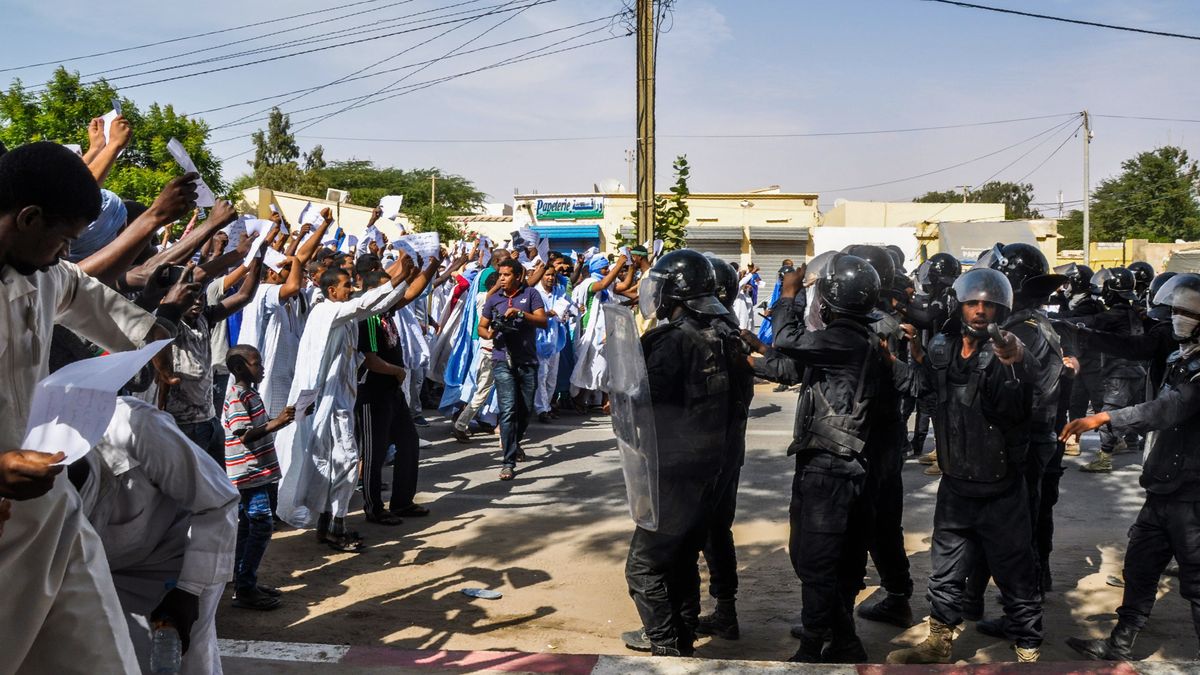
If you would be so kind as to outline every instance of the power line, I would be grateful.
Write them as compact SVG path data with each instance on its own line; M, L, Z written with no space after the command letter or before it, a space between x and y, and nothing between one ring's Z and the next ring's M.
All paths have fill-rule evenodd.
M545 0L527 6L509 15L480 33L447 52L430 63L422 66L368 95L353 99L350 104L340 109L327 114L297 129L297 133L355 107L357 102L366 101L397 86L402 82L449 57L517 17L531 7L541 4L545 4L555 0ZM468 24L462 24L451 28L427 42L441 37ZM517 0L509 0L502 9L517 2Z
M930 2L972 9L976 9L1000 13L1094 27L1144 34L1193 40L1200 40L1200 36L1146 29L1067 18L1043 14L1015 10L953 0L924 0Z
M471 16L447 21L366 38L313 48L267 58L165 78L126 85L122 85L121 89L130 89L208 74L230 70L299 56L312 54L316 52L339 48L419 31L446 25L471 21ZM166 68L113 78L117 80L129 77L185 67L196 64L183 64ZM521 8L516 7L504 11L514 11ZM536 0L536 4L545 0ZM95 84L92 82L83 84Z
M1082 122L1080 125L1070 131L1064 140L1044 159L1032 169L1014 182L1019 185L1030 176L1039 170L1055 156L1076 134L1082 126Z
M1200 123L1200 119L1173 118L1163 117L1134 116L1124 115L1090 114L1093 117L1115 119L1154 121L1179 122L1188 123Z
M315 91L344 82L348 79L414 50L464 26L468 25L474 21L494 13L505 6L493 6L493 11L480 15L465 23L460 23L453 26L441 33L416 44L405 48L389 56L374 62L347 75L317 87L312 91ZM237 119L213 128L218 129L231 127L243 121L294 101L305 95L298 93L296 96L267 108L241 117ZM504 5L509 5L516 0L510 0Z
M955 169L1002 153L1013 148L1023 145L1045 135L1053 133L1071 122L1074 118L1059 123L1030 137L986 154L948 166L914 175L896 179L870 184L823 190L817 190L818 193L827 193L842 192L883 186L905 182Z
M598 22L611 20L620 14L614 14L608 16L595 19L487 45L455 54L453 58L464 56L517 43L526 41L549 34L563 31ZM335 84L331 83L276 94L258 97L250 100L192 112L188 115L197 116L298 94L307 94ZM431 63L438 59L427 60L415 62L365 75L358 75L336 81L336 85L379 76ZM287 104L289 100L271 107Z
M532 60L605 43L614 40L629 37L628 35L616 35L590 42L530 56L520 55L511 59L426 82L413 84L405 90L370 103L379 102L418 91L451 80L492 69ZM252 134L245 134L212 142L208 145L236 140L248 137ZM253 151L253 148L221 159L221 163ZM328 107L338 103L332 103L316 107ZM527 53L531 54L546 48L544 47ZM311 120L303 120L302 123Z
M247 29L284 21L374 2L379 0L359 0L361 1L334 7L311 11L299 14L253 22L237 26L163 40L134 46L90 54L60 59L55 59L39 63L28 64L0 69L0 73L77 61L132 51L208 36Z

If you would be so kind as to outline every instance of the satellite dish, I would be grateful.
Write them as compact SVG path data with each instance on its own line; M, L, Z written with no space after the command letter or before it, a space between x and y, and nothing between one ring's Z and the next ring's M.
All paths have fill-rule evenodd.
M623 192L624 187L620 180L615 178L608 178L601 181L598 185L597 192L604 193L616 193Z

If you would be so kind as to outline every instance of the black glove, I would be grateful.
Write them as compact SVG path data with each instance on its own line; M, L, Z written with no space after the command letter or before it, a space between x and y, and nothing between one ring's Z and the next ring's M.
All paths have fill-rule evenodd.
M191 629L199 614L199 597L177 588L172 588L150 615L151 625L163 619L173 625L178 632L181 640L182 652L186 653L189 647Z

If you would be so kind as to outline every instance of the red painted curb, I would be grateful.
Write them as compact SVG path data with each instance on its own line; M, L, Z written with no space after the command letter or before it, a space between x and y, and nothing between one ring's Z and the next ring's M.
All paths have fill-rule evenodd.
M550 654L491 651L449 651L407 650L384 647L352 646L339 663L346 665L421 668L468 672L487 670L508 672L561 673L569 675L590 675L598 660L598 655Z
M910 665L866 664L856 666L859 675L945 675L952 672L968 672L974 675L1138 675L1138 670L1129 663L1115 663L1043 662L1031 664L1014 663L1005 663L961 665Z

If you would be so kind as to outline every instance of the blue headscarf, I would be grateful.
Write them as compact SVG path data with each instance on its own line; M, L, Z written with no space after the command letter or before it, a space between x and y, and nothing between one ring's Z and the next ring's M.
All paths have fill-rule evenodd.
M610 262L604 257L597 254L590 259L587 264L589 271L592 275L597 275L602 274L603 270L610 266Z
M68 258L70 262L77 263L87 258L113 241L126 224L127 210L120 196L106 189L101 189L102 204L100 213L96 220L89 224L76 240L71 243Z

